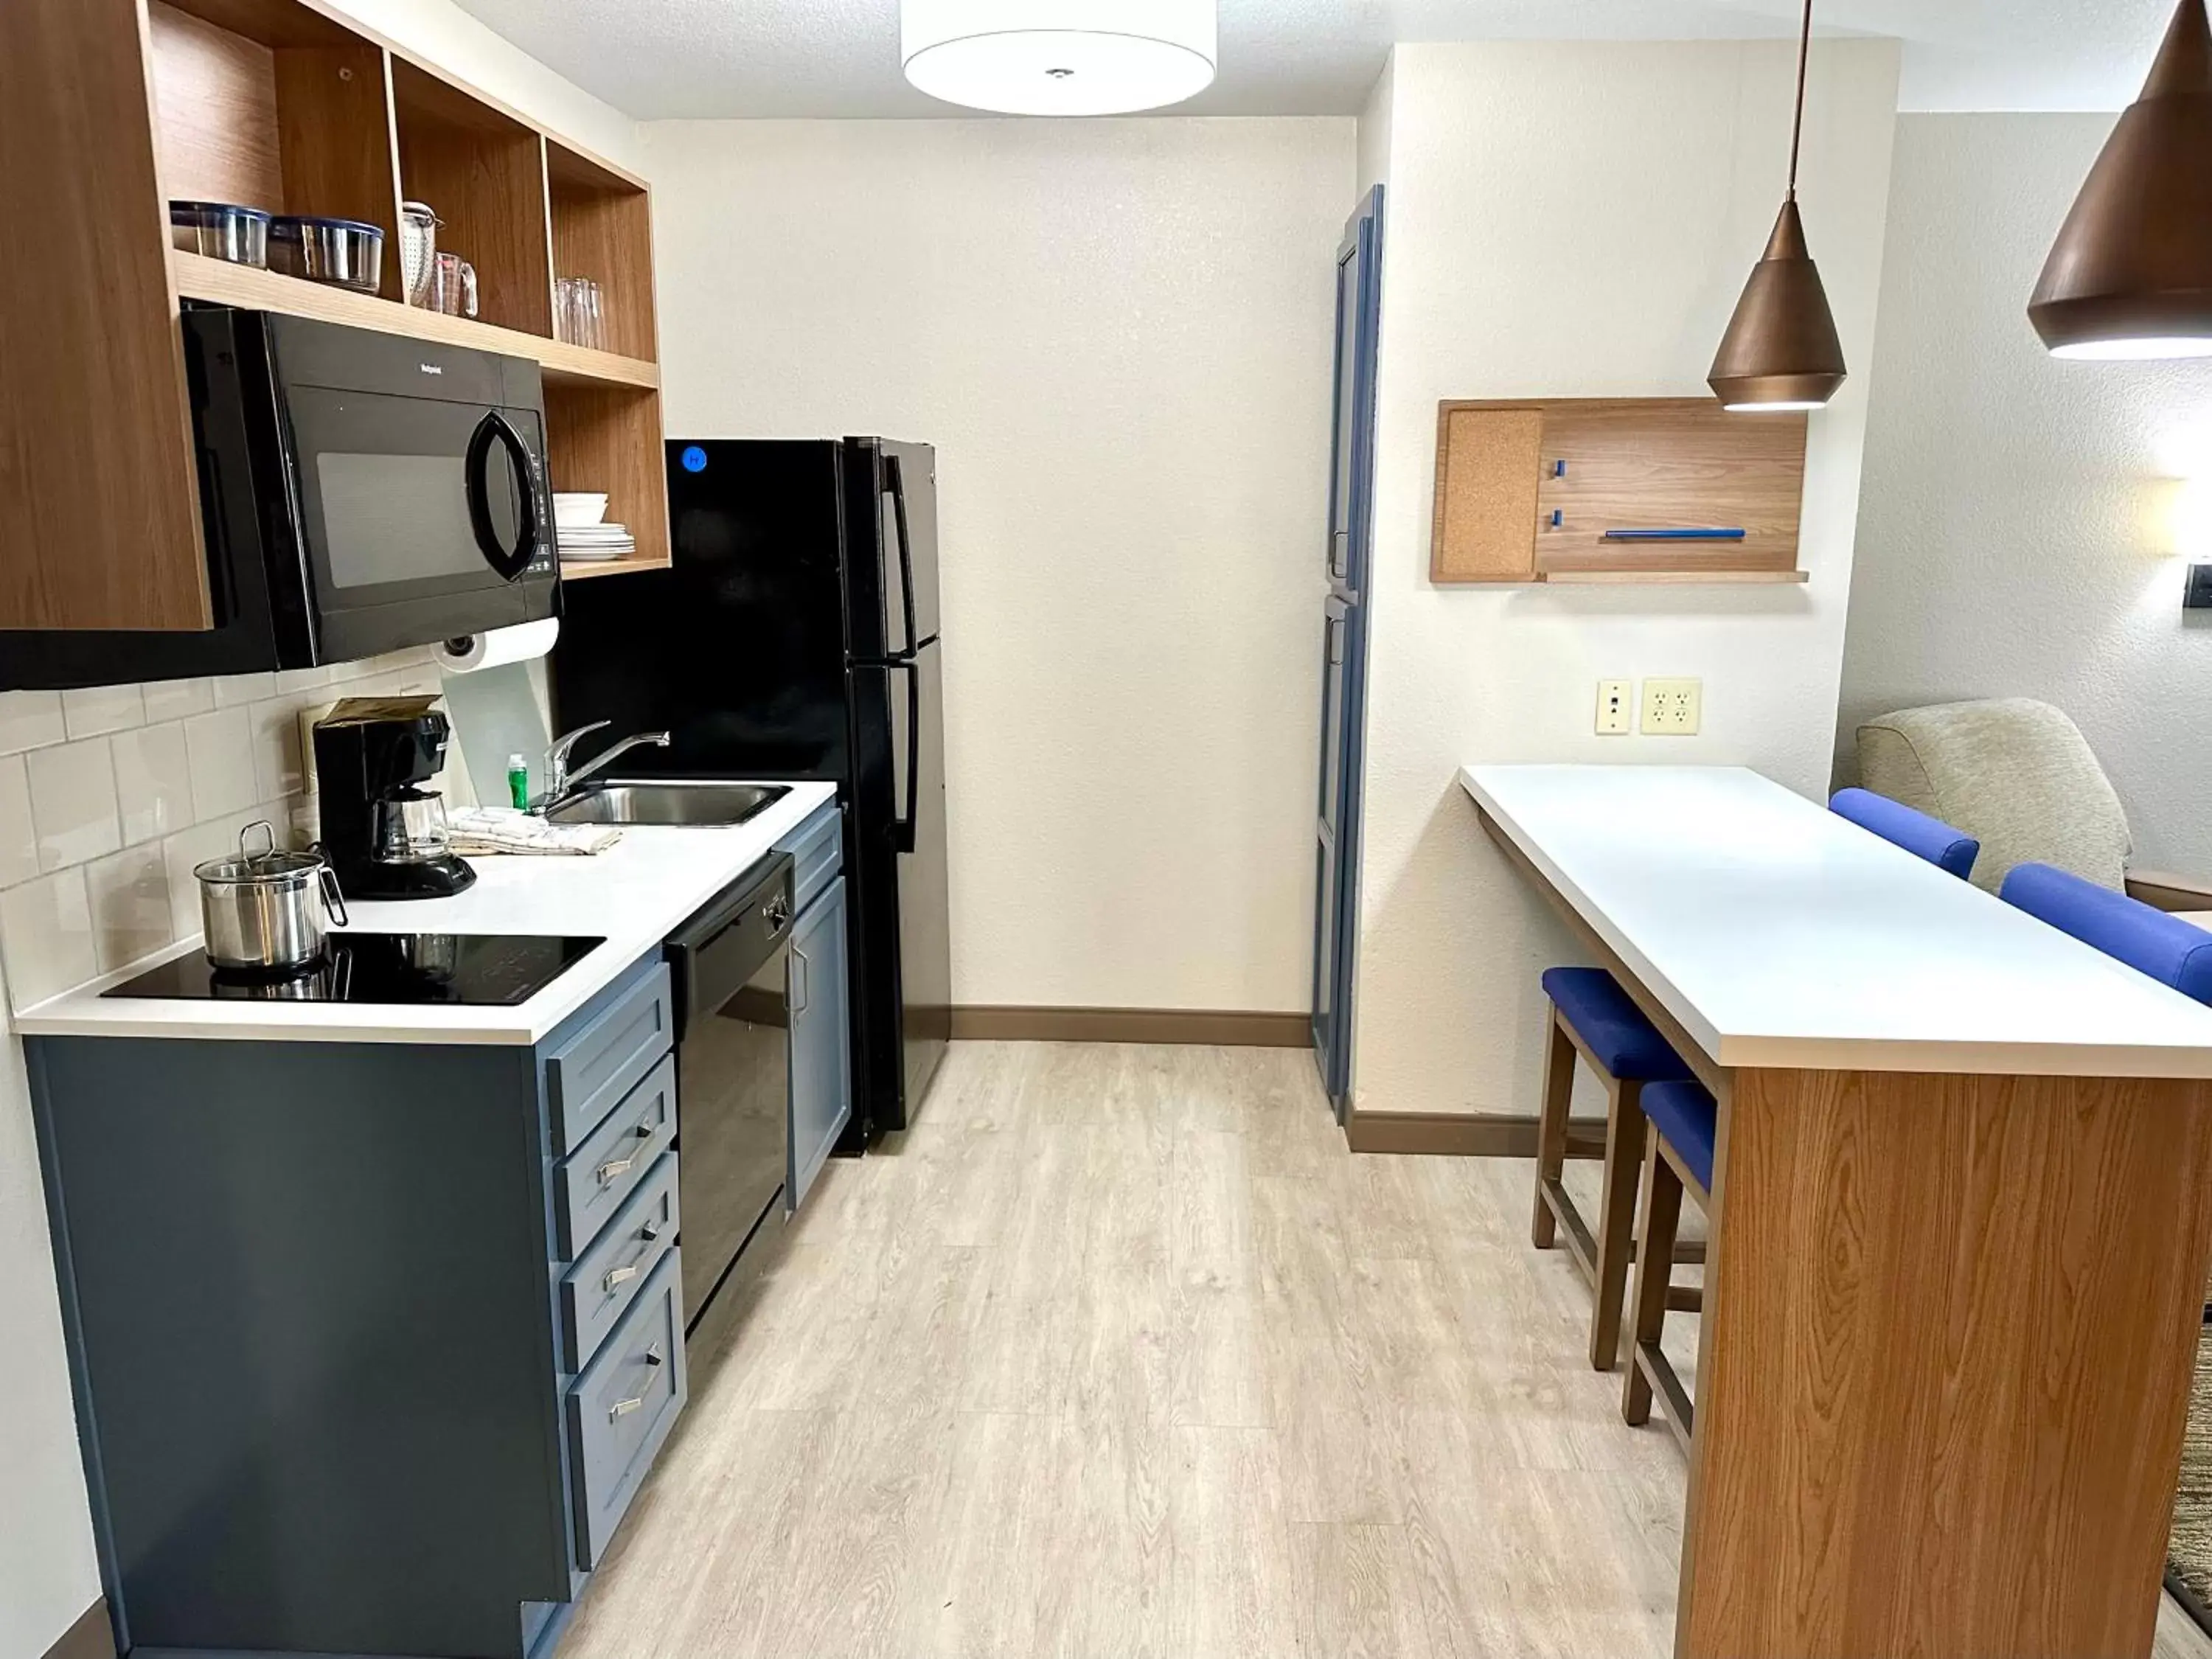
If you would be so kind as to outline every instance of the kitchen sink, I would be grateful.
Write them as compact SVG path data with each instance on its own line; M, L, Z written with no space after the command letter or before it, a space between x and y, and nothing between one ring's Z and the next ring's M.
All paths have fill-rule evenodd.
M546 819L556 823L603 823L646 825L722 826L742 824L788 794L789 787L694 781L638 781L586 785L547 810Z

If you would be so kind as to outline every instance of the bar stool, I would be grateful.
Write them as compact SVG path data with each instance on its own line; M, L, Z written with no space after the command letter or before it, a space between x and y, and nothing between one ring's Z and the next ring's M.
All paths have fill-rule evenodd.
M1539 1115L1538 1164L1531 1239L1538 1249L1551 1249L1563 1228L1570 1253L1593 1288L1589 1356L1594 1370L1610 1370L1617 1362L1620 1328L1630 1260L1638 1167L1644 1156L1645 1114L1638 1101L1651 1083L1689 1079L1689 1068L1615 980L1605 969L1560 967L1545 971L1540 981L1553 1009L1547 1081ZM1600 1218L1595 1238L1563 1183L1575 1062L1578 1054L1604 1085L1608 1104ZM1703 1259L1701 1250L1685 1258Z
M1884 796L1856 787L1836 792L1829 804L1832 811L1963 879L1969 878L1980 850L1979 842L1938 819Z
M2212 1005L2212 934L2172 915L2049 865L2029 862L2017 865L2007 874L1999 891L2002 899L2194 1000Z
M1652 1133L1644 1164L1632 1312L1631 1361L1624 1385L1622 1415L1632 1427L1646 1423L1656 1392L1667 1421L1686 1455L1694 1417L1692 1401L1660 1346L1665 1315L1672 1303L1668 1272L1651 1272L1652 1261L1670 1261L1685 1190L1708 1216L1717 1133L1715 1098L1695 1081L1654 1083L1643 1091L1642 1106Z

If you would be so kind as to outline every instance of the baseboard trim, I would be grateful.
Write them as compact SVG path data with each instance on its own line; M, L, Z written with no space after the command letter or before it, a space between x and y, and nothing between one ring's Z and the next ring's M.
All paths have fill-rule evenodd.
M44 1659L117 1659L112 1628L103 1597L98 1600L52 1645Z
M1347 1143L1354 1152L1409 1155L1500 1158L1534 1158L1537 1145L1537 1122L1535 1117L1498 1115L1453 1116L1355 1109L1346 1127Z
M950 1009L951 1035L954 1039L1300 1048L1311 1043L1310 1019L1307 1013L1119 1008L994 1006L964 1006Z

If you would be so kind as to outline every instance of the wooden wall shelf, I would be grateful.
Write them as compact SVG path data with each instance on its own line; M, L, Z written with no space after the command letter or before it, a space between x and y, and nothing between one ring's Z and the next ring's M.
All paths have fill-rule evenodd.
M647 185L315 0L0 0L0 59L11 71L0 106L0 154L38 161L0 171L0 208L13 222L42 226L40 254L0 264L0 452L15 458L21 554L0 560L0 629L205 629L211 617L177 314L182 300L270 310L536 360L545 377L550 469L557 489L608 491L611 513L638 534L640 556L594 575L665 563L667 532ZM170 250L165 201L173 198L236 202L275 212L341 216L377 224L386 234L380 295L356 294ZM438 244L477 270L480 318L449 317L401 304L400 203L425 200L442 218ZM555 271L600 283L610 350L586 349L553 338Z
M658 388L660 371L651 361L619 356L479 321L442 314L359 293L173 249L170 256L179 298L302 316L444 343L533 359L542 364L547 381Z
M1804 415L1732 416L1711 398L1447 401L1440 404L1431 580L1440 585L1549 582L1802 582L1796 563L1808 426Z

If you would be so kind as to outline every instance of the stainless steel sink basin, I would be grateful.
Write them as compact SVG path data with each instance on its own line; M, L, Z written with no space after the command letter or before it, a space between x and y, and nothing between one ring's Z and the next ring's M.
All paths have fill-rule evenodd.
M544 816L556 823L606 823L646 825L724 826L744 823L789 793L788 787L690 781L638 781L587 785L549 809Z

